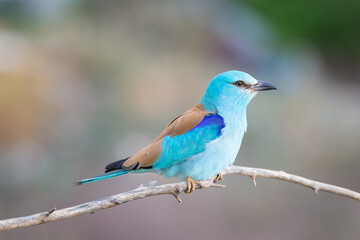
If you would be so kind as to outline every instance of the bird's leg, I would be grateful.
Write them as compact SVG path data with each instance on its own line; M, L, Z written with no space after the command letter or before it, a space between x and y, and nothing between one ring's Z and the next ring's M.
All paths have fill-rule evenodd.
M201 183L198 181L193 180L191 177L187 176L186 178L187 186L187 190L184 192L187 194L189 194L193 192L196 188L196 184L198 184L200 188L202 187Z
M222 174L220 173L218 173L213 182L215 183L220 180L223 180L224 179Z

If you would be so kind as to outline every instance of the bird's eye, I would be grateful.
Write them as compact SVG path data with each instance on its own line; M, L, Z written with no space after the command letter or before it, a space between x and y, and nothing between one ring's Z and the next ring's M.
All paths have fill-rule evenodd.
M234 85L241 87L239 86L244 86L244 82L242 81L237 81L233 83L235 84Z

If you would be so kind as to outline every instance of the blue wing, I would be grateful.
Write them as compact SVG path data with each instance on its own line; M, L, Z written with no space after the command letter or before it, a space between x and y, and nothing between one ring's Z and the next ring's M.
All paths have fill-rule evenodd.
M206 145L217 138L221 135L221 131L225 126L223 118L219 115L208 115L210 116L205 116L203 120L197 125L189 131L184 134L171 137L171 135L165 136L162 142L161 148L162 152L160 156L157 161L153 165L153 169L158 169L170 167L170 166L181 162L194 155L198 154L206 150Z

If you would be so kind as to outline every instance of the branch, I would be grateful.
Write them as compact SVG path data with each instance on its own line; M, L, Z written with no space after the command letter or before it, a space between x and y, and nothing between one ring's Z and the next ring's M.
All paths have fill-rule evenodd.
M107 197L75 206L58 210L55 208L48 211L28 216L1 220L0 223L0 231L15 229L61 220L89 213L93 213L98 210L109 208L139 199L151 196L167 194L173 195L179 203L181 201L179 194L187 189L186 183L184 182L155 186L156 182L151 182L130 191ZM348 189L324 183L319 182L283 172L284 171L278 171L263 169L235 166L231 166L222 170L222 175L243 175L250 176L256 186L255 177L261 177L277 179L294 183L307 187L315 191L316 195L320 191L328 192L340 195L360 201L360 193L355 192ZM196 186L196 189L214 187L224 187L226 186L213 183L214 178L212 178L201 182L201 186Z

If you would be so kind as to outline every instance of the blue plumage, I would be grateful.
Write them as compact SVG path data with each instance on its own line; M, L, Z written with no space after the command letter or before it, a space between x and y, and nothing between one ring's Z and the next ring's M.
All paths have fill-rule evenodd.
M207 144L215 139L221 135L221 131L224 127L224 122L222 117L218 115L211 115L205 117L201 122L192 129L186 133L182 135L178 135L173 137L169 136L165 137L162 143L162 147L163 151L158 160L153 164L153 168L157 170L169 167L172 165L179 163L192 156L202 152L205 150Z
M223 118L219 115L208 115L210 116L206 116L198 125L194 127L191 131L195 129L205 127L210 125L214 126L215 130L216 128L218 129L217 136L220 136L221 132L221 130L225 127Z
M110 172L90 178L86 179L84 179L75 183L77 185L79 185L92 182L98 181L114 177L122 175L127 173L129 171L119 170L115 170L117 171Z

